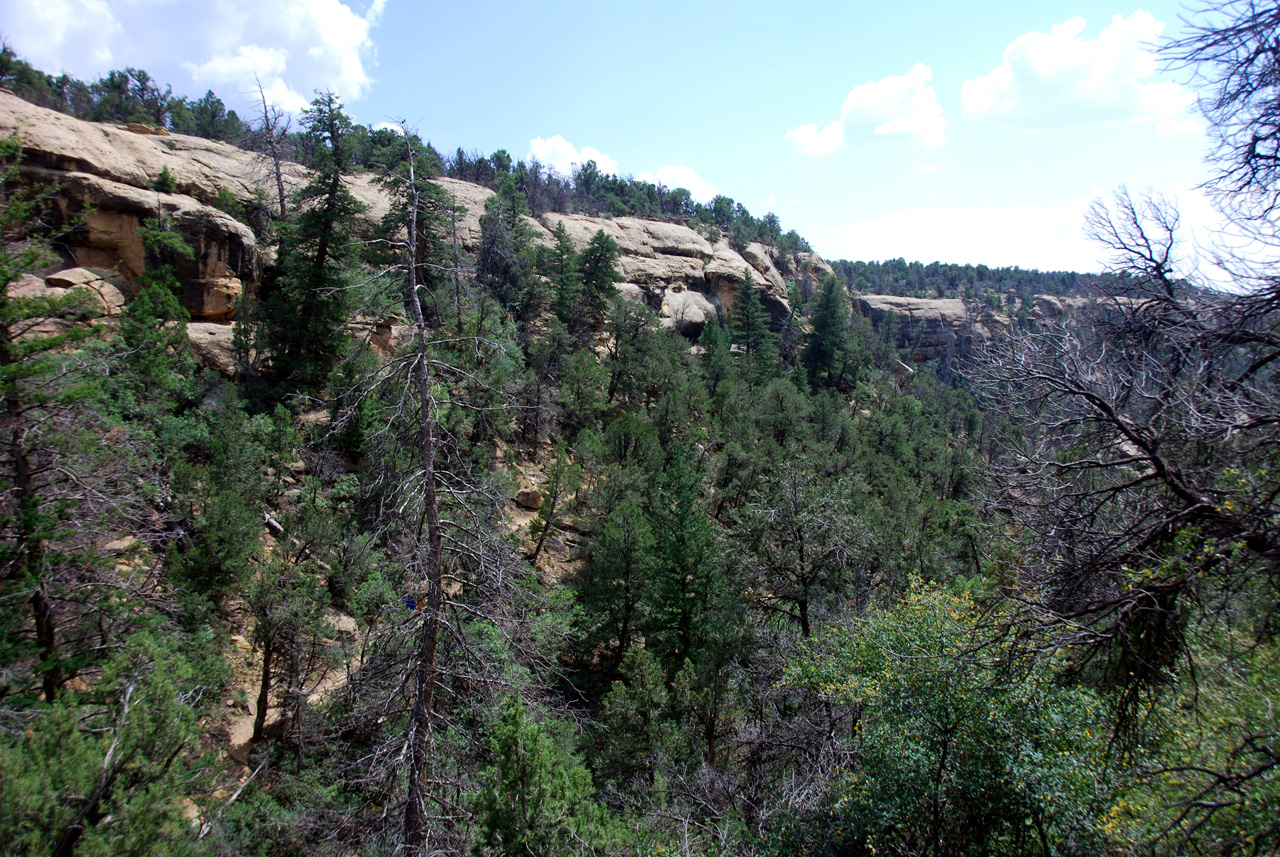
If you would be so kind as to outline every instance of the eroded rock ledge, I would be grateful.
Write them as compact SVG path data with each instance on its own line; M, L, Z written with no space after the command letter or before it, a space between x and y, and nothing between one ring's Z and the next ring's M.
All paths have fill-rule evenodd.
M229 321L238 295L255 290L265 265L263 250L248 227L210 204L222 188L247 204L259 193L275 196L274 180L264 158L227 144L179 134L155 135L125 126L87 122L30 104L0 90L0 134L20 133L24 146L23 178L57 189L57 207L64 224L79 224L63 244L67 264L116 271L127 289L134 288L147 260L137 228L144 220L165 214L197 251L194 261L170 260L184 288L182 302L198 321ZM713 244L689 226L627 217L611 219L547 213L542 222L527 221L535 242L550 243L550 230L562 222L578 250L601 228L619 242L624 295L648 304L670 325L695 336L705 321L727 311L749 275L770 313L779 320L790 311L785 283L767 249L755 243L739 253L722 240ZM481 186L442 177L439 182L465 210L457 224L458 243L470 253L479 248L485 202L494 192ZM388 200L366 175L352 179L351 191L369 207L365 223L371 227L387 210ZM797 277L819 278L831 268L810 253L789 260ZM287 191L304 185L308 172L298 164L287 164L284 177ZM177 193L159 193L152 189L164 169L176 180Z

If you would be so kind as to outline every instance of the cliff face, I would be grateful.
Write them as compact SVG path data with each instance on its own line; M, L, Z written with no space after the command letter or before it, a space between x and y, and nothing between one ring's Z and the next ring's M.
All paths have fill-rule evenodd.
M222 188L246 204L260 193L273 200L277 194L270 164L259 156L227 144L140 127L90 123L34 106L0 89L0 135L21 134L24 146L23 178L57 188L57 209L64 223L81 222L64 243L65 264L116 272L124 290L135 287L146 258L137 227L146 219L165 214L196 250L195 260L176 264L184 305L198 321L225 322L232 318L236 297L257 287L266 261L251 229L210 204ZM629 217L611 219L549 213L542 221L527 220L536 243L551 243L549 229L562 222L577 250L601 229L616 239L621 249L622 294L652 307L668 325L695 336L704 322L729 310L738 291L750 277L769 311L780 321L790 310L785 282L766 249L753 243L740 254L722 240L713 244L690 227ZM492 190L444 177L438 181L466 211L458 220L458 244L471 253L480 246L480 217ZM352 178L351 191L370 208L365 219L371 227L387 211L388 201L366 175ZM818 278L831 268L809 253L790 260L793 278ZM289 163L283 170L287 192L305 184L307 170ZM159 193L151 188L166 168L177 184L177 193Z
M65 268L78 268L128 294L147 263L138 227L145 219L166 215L197 252L193 261L175 260L184 305L193 315L192 337L207 365L230 372L223 346L230 343L229 323L239 295L255 290L271 252L258 244L252 229L210 204L221 189L245 203L277 196L271 164L262 157L227 144L140 127L90 123L30 104L0 89L0 137L18 133L24 144L23 178L56 189L56 210L64 224L79 223L61 244ZM666 325L694 338L707 321L724 317L749 279L777 324L790 313L787 279L811 290L832 269L821 259L805 252L783 260L758 243L738 251L722 239L713 242L689 226L630 217L605 218L549 213L539 220L525 218L534 242L551 245L553 229L562 224L577 251L601 229L620 245L621 294L656 311ZM853 303L879 329L893 316L896 342L920 362L963 352L1009 326L1009 318L961 302L862 294ZM463 210L457 221L457 243L471 254L481 246L480 221L493 190L463 181L443 177L437 181ZM367 174L351 178L351 191L366 205L365 224L371 229L388 209L388 200ZM394 346L396 330L385 322L362 320L353 328L385 351ZM1037 301L1032 314L1051 321L1070 308L1048 297ZM309 173L300 164L283 165L287 193L304 186ZM177 193L161 193L152 189L164 169L176 180ZM28 281L23 288L38 290L42 284Z

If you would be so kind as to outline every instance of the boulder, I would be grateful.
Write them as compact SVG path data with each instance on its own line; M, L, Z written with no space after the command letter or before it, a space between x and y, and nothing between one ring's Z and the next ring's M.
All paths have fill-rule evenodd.
M700 335L705 324L718 319L717 307L704 295L697 291L668 289L664 292L661 315L666 319L670 319L678 332L690 338L695 338Z
M779 294L785 296L787 289L785 282L781 274L777 270L767 249L761 244L754 242L746 246L741 256L758 272L762 275L765 283Z
M24 274L8 285L7 294L10 298L29 298L48 297L47 283L39 277L29 274ZM60 294L65 292L59 289Z
M816 277L820 279L827 276L834 276L836 271L824 260L815 254L810 252L802 252L795 254L796 261L801 268L806 268L812 272Z
M536 487L528 486L518 490L515 499L517 504L521 507L528 510L535 511L539 509L542 503L542 496L540 491Z
M233 318L236 311L236 304L244 292L244 285L239 278L228 273L221 276L204 279L191 279L184 284L182 302L194 318L212 321L225 321Z
M102 269L77 267L50 274L45 280L45 296L59 295L74 289L84 289L89 293L98 307L98 315L103 316L118 316L125 306L125 298L121 291L110 281L111 273Z
M235 377L237 366L233 346L233 326L229 324L221 324L202 322L187 323L187 331L192 353L201 368L211 369L227 377Z
M674 327L689 336L697 336L709 307L716 312L730 309L739 290L750 276L773 320L778 325L791 313L785 282L763 245L751 244L740 254L723 239L713 244L693 229L681 224L630 217L606 218L548 213L544 217L550 231L562 224L576 251L584 248L597 231L603 231L617 242L621 254L618 265L625 282L618 287L625 298L645 303L659 312L666 326ZM672 294L700 295L696 297L669 299ZM701 313L704 318L694 321L696 313Z
M413 337L413 326L406 324L402 318L374 319L364 315L353 319L346 327L347 333L356 339L363 342L384 358L388 359L396 354L400 348Z
M615 285L619 293L622 298L629 301L642 304L646 303L647 290L634 283L622 282Z
M335 633L340 636L353 637L358 634L358 625L354 617L330 608L325 608L324 613L325 620Z

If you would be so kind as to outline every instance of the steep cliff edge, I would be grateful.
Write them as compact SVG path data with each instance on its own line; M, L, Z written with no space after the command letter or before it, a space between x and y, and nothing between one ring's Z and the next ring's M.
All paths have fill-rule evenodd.
M251 228L211 204L222 190L246 205L276 198L272 165L261 156L225 143L141 127L91 123L30 104L0 89L0 135L20 134L24 144L23 178L56 189L56 212L65 224L79 224L60 243L64 268L86 269L130 292L147 262L138 228L145 219L165 215L196 250L194 260L174 260L184 305L193 316L192 335L204 364L229 373L230 321L240 294L254 292L274 251L261 245ZM525 218L533 242L551 245L551 231L562 225L577 251L600 229L613 238L621 249L619 290L624 297L648 305L668 325L693 338L708 320L725 318L742 286L750 280L777 325L791 312L787 280L812 287L833 269L810 252L782 259L772 249L753 242L738 252L722 238L715 240L684 224L630 217L602 218L576 214L547 213L539 219ZM920 362L963 353L1010 326L1009 317L958 299L927 299L868 294L854 297L853 306L881 330L892 316L896 344ZM461 209L456 226L459 247L473 255L481 244L481 219L492 189L456 179L436 179ZM368 173L351 178L351 192L369 208L362 218L370 231L388 209L388 199ZM309 172L299 164L285 163L282 174L287 193L304 186ZM396 338L383 321L364 320L376 347L390 348ZM1070 308L1051 298L1037 298L1032 315L1051 320ZM166 169L178 191L161 193L153 189Z
M269 256L250 228L211 204L221 189L243 203L276 197L271 165L260 156L224 143L140 127L92 123L29 104L8 91L0 91L0 135L20 134L24 147L23 178L57 188L57 209L64 223L79 223L61 244L66 265L116 271L126 290L134 286L146 262L138 227L147 218L166 215L196 250L194 261L178 261L176 272L184 287L182 302L198 322L229 322L237 297L257 286ZM722 240L712 243L688 226L629 217L611 219L549 213L541 221L526 220L535 243L551 243L550 230L562 222L577 250L601 228L619 243L622 295L645 303L661 315L666 324L694 336L705 321L729 310L739 289L750 277L770 313L779 321L790 312L786 283L766 248L754 243L739 253ZM474 253L481 240L480 219L493 190L454 179L437 180L464 210L458 221L458 242L463 249ZM388 200L367 174L352 178L351 191L369 207L364 219L371 228L388 208ZM832 270L813 254L800 254L791 261L798 275L819 278ZM300 164L283 165L286 192L302 187L309 173ZM153 189L166 169L178 191L166 194Z

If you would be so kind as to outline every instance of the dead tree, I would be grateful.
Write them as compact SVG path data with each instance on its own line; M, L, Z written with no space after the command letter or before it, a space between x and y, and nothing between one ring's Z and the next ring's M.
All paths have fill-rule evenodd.
M334 427L339 429L365 411L378 414L366 426L365 503L377 537L389 556L405 557L403 585L415 609L399 603L371 635L362 664L351 672L339 731L352 755L351 783L403 808L393 817L385 812L352 822L360 837L382 837L401 843L408 854L460 853L466 849L471 811L467 798L488 748L475 740L473 719L501 711L501 700L513 691L501 660L510 658L536 675L551 672L550 652L533 644L527 629L540 622L532 570L521 560L501 521L507 498L497 474L471 451L489 443L485 426L511 419L511 397L485 373L505 360L506 342L490 337L503 318L490 299L463 279L449 262L448 227L455 206L442 189L426 180L417 139L405 129L407 161L401 161L382 181L393 201L380 241L390 250L390 266L380 278L409 317L411 334L394 355L366 367L341 398Z
M259 78L255 73L255 78L261 105L260 127L267 153L271 159L277 188L280 219L286 221L288 217L282 167L282 158L278 142L288 131L288 124L280 110L273 106L269 106L265 96L265 91Z
M436 403L432 390L427 326L422 307L423 296L420 292L418 246L418 219L421 203L414 167L414 157L408 132L403 129L408 151L408 192L410 196L408 251L409 303L414 323L414 346L411 375L418 402L421 438L418 453L422 491L422 516L427 532L425 544L419 539L416 548L418 566L422 571L427 597L423 622L414 671L415 693L409 728L409 788L405 819L405 843L412 853L421 853L426 840L426 814L423 791L430 756L429 747L430 720L436 681L436 664L441 622L440 617L443 593L442 540L437 487L435 421Z
M1115 288L1055 327L1016 330L985 348L969 377L990 412L1008 417L991 464L989 506L1009 522L1018 563L1009 592L1022 607L1019 628L1053 629L1057 643L1073 654L1072 673L1116 689L1119 746L1140 727L1146 702L1161 694L1172 676L1230 668L1245 619L1256 638L1271 639L1280 631L1280 383L1280 291L1267 276L1238 283L1238 292L1218 291L1181 277L1174 235L1178 214L1163 201L1120 194L1110 209L1097 204L1089 217L1091 232L1114 253ZM1276 767L1272 726L1263 722L1242 724L1239 748L1219 760L1224 769L1199 771L1209 780L1202 793L1250 794ZM1194 797L1166 835L1189 835L1227 803ZM1224 628L1227 651L1207 653L1189 644L1189 628Z

